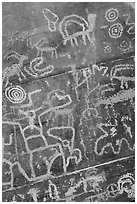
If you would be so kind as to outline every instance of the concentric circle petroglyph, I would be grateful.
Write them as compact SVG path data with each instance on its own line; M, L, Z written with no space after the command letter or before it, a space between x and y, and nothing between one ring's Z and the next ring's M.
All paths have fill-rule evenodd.
M17 85L18 86L12 86L8 87L5 91L5 94L8 100L12 103L22 103L26 98L26 92L25 91L21 86Z
M110 37L115 39L120 38L123 32L123 26L119 23L115 23L117 24L113 24L109 29L109 35Z
M119 15L119 13L117 9L115 8L111 8L107 10L105 14L105 17L107 21L112 22L116 21L118 19Z

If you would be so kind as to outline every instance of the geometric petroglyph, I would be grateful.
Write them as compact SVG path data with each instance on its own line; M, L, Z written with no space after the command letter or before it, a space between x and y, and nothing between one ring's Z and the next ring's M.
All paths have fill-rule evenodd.
M116 21L118 19L119 15L119 13L117 9L115 8L110 8L112 9L108 9L105 14L105 17L107 21L112 22Z
M121 42L119 46L119 48L123 53L127 53L125 52L132 50L132 46L131 42L128 42L124 40L124 41Z
M26 92L25 91L21 86L17 85L18 86L11 86L7 88L6 87L5 94L5 95L10 102L13 103L22 103L26 98Z
M74 2L64 3L59 2L31 3L4 3L3 10L3 73L2 79L3 86L2 157L2 180L3 202L92 202L135 201L135 159L134 155L135 149L135 80L134 25L134 9L129 4L123 3Z
M115 23L117 24L114 24L110 27L108 33L109 31L109 36L112 38L116 39L121 37L123 32L123 26L119 23Z
M25 70L27 73L28 74L34 77L39 77L39 76L41 77L49 74L53 72L54 68L54 66L52 65L47 65L49 66L44 65L43 57L36 57L38 58L34 58L30 63L30 65L28 69L25 68Z

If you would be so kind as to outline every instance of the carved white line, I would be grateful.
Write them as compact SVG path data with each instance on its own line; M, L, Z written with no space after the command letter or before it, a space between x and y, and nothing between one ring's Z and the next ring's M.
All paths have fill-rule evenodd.
M29 125L27 126L23 129L22 130L24 136L25 131L29 129L31 130L35 129L34 128L38 130L39 134L39 135L34 136L36 135L30 136L27 138L25 138L26 140L31 138L31 137L35 138L33 137L38 137L38 136L42 138L44 143L45 143L45 146L47 146L47 141L43 134L42 129L38 127L34 124L34 120L36 116L36 115L35 111L38 111L36 109L34 112L34 110L32 110L24 111L20 109L19 112L20 114L24 114L26 117L27 118L29 119ZM30 113L34 114L31 116L28 114ZM28 145L27 144L27 149L29 149ZM28 150L31 151L33 150Z
M103 100L99 100L95 105L95 107L97 107L101 105L101 104L110 105L108 104L113 104L117 103L121 101L125 101L130 99L131 100L135 98L135 89L127 89L129 90L124 90L120 91L115 95L109 98Z
M10 184L12 189L13 184L13 178L12 167L12 163L8 160L4 158L2 158L2 162L4 162L8 164L9 164L10 168L11 177L11 181L9 182L4 182L1 184L8 185Z
M30 150L29 150L27 142L25 137L24 134L23 130L20 123L18 122L4 121L1 122L4 124L15 125L13 126L18 125L19 126L21 134L22 134L24 142L25 142L25 146L27 150L27 152L31 153L30 152Z
M91 117L92 120L92 116L92 114L94 118L95 117L99 119L102 119L102 117L98 116L98 112L97 112L96 108L88 108L86 109L82 112L80 120L80 124L78 125L82 125L82 120L84 119L88 119L87 117L90 117ZM86 118L86 113L87 115L87 116Z
M61 22L60 22L59 26L59 30L62 35L63 38L65 39L66 36L70 36L69 35L67 31L67 24L70 22L74 22L80 25L81 27L82 25L83 31L87 29L88 29L89 26L88 23L84 18L74 14L73 15L65 16ZM65 28L65 30L63 30L63 25Z
M41 70L45 73L41 73L40 77L41 76L44 76L49 74L53 72L54 70L54 66L53 65L49 65L47 66L43 69Z
M126 17L126 25L130 26L128 30L127 31L128 34L135 34L135 23L134 22L130 22L129 18L130 19L131 18L129 14L125 14L122 16Z
M131 127L127 126L124 122L123 125L126 129L126 132L129 133L130 138L133 138L133 136L131 132Z
M46 142L44 141L46 143L44 147L40 147L33 150L30 150L29 146L28 148L28 143L27 143L31 136L27 138L24 139L26 139L27 147L27 153L28 151L31 155L33 152L37 152L43 150L48 147L47 140ZM37 137L33 136L32 135L32 139L34 137L35 138ZM39 136L41 136L40 134ZM43 135L43 137L44 137L44 136Z
M46 164L48 168L47 173L45 176L50 176L51 174L50 172L52 164L57 157L61 156L63 160L63 164L64 172L66 172L65 160L64 156L63 151L60 144L58 142L57 144L53 145L55 144L51 145L49 145L48 144L47 149L51 148L52 150L57 147L59 147L60 153L56 151L56 153L49 158L49 162L47 159L46 154L44 158L43 156L43 160ZM41 176L36 177L36 179L40 179L45 177L43 175ZM41 148L41 150L45 150L47 148ZM32 156L31 161L33 161L33 157ZM39 151L34 151L37 152Z
M104 152L107 147L111 147L112 150L114 154L119 154L121 150L121 148L123 141L125 141L128 147L128 149L133 150L135 149L135 145L133 148L131 148L129 143L128 142L126 138L121 138L120 140L116 140L118 141L118 144L115 145L118 145L118 149L116 152L115 150L111 142L110 142L103 146L100 153L98 153L97 149L98 141L106 137L108 137L108 135L104 135L102 136L98 139L97 140L95 144L95 148L94 149L96 150L94 150L96 154L101 156L101 154L102 156Z
M53 13L50 9L46 8L45 7L42 11L43 14L46 19L47 19L48 23L49 30L52 32L55 32L56 30L56 24L59 19L57 15L58 14ZM52 20L49 16L48 18L48 15L53 17L52 18ZM52 23L52 27L51 25Z
M7 146L10 145L8 146L12 145L12 138L14 134L12 132L9 136L9 143L5 143L4 141L4 146ZM4 139L4 138L3 137L3 139Z
M55 57L57 60L57 54L56 47L43 47L41 46L45 44L43 43L38 46L34 46L37 48L38 54L37 52L37 57L41 56L42 57L44 52L51 52L52 58Z
M29 140L35 138L40 138L42 136L40 135L34 135L27 137L26 140Z
M33 153L32 155L33 151L31 151L30 154L30 164L31 172L31 176L32 180L36 177L33 166ZM29 151L30 151L30 150L29 149Z
M49 196L53 199L58 199L59 197L59 193L57 188L55 184L54 185L50 179L49 182L49 187L48 192L49 190ZM53 189L54 187L54 191L53 193Z
M80 161L82 161L82 155L81 151L77 148L76 149L72 149L68 150L70 151L70 155L72 155L67 158L66 166L70 165L69 164L69 161L71 157L73 159L74 157L76 164L79 164ZM75 152L78 152L78 155L75 155Z
M24 110L19 109L19 114L22 114L26 116L23 118L28 118L29 119L29 123L30 129L33 129L34 124L34 120L36 116L36 114L34 110L22 111Z
M134 82L135 80L134 73L135 69L134 65L126 64L118 64L120 65L113 66L111 71L110 74L110 78L111 80L116 79L117 79L121 81L121 88L124 89L124 83L127 88L128 88L128 86L127 82L130 81ZM120 74L122 71L126 70L124 71L130 71L130 76L124 76Z
M24 69L29 75L30 75L37 78L37 77L41 77L45 75L47 75L54 71L54 66L52 65L44 66L43 61L43 57L36 57L38 58L34 58L30 63L30 65L28 69L27 70L25 66ZM43 67L41 68L38 67L41 65L43 64ZM44 52L43 50L42 53Z
M125 70L129 70L134 71L135 67L134 65L128 64L119 64L117 65L112 67L110 74L110 76L111 78L116 77L117 72L120 71Z
M32 107L33 105L32 95L37 93L41 92L41 89L37 89L37 90L30 92L28 94L29 103L28 104L24 104L19 107L22 108Z
M47 131L48 135L51 137L55 138L61 141L62 143L62 139L57 136L51 134L50 132L55 129L58 130L56 129L61 130L62 130L65 129L63 130L67 129L65 130L70 129L71 129L73 134L72 136L71 143L71 148L73 149L74 142L75 136L75 130L72 126L68 127L70 126L65 127L67 126L60 126L62 127L57 127L49 128Z
M32 197L34 202L39 202L37 201L38 193L41 191L37 188L30 188L28 193L26 194L30 194Z
M89 81L92 74L91 70L88 68L84 68L86 69L82 70L82 73L84 77L84 78L79 84L79 80L78 76L79 70L78 73L75 69L75 65L74 67L74 71L73 75L74 75L75 82L76 84L74 89L75 89L76 96L78 101L80 101L78 95L78 89L77 91L78 87L79 87L83 85L85 83L86 83L87 89L87 95L86 99L87 105L88 107L88 103L87 100L88 102L89 89L90 91L89 87L89 83L88 79ZM73 71L72 69L72 73Z

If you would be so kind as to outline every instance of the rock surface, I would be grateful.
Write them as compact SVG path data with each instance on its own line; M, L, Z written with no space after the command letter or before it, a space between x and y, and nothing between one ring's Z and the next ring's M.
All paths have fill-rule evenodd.
M27 2L6 2L2 4L3 27L2 31L3 61L2 73L3 111L3 168L2 172L3 190L3 202L33 202L55 201L68 202L73 201L104 202L120 202L135 201L135 163L134 159L135 141L135 63L135 15L134 4L129 3L73 2L52 2L39 3Z

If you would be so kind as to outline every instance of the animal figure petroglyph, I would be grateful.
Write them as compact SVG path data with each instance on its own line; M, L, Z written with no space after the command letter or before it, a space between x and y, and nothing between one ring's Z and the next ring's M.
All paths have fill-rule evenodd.
M124 143L125 141L129 150L134 151L135 147L132 134L125 134L125 137L119 136L120 134L120 129L117 127L109 125L107 126L102 124L101 123L100 128L102 131L102 135L96 140L94 148L95 153L99 156L103 155L108 147L111 148L112 152L115 154L119 154L122 148L123 141ZM107 131L105 130L106 128L107 130ZM124 124L123 127L124 129ZM108 131L109 129L109 133ZM104 135L103 133L104 131Z
M59 30L64 40L63 43L65 46L69 40L71 42L71 46L74 47L74 43L77 47L78 45L77 37L81 36L83 41L83 44L86 45L87 45L86 40L86 36L91 43L93 40L90 35L91 32L93 35L94 27L95 27L95 23L96 15L94 14L89 14L88 17L88 22L82 17L74 14L73 15L65 16L61 22L60 22L59 26ZM83 30L72 34L69 34L68 27L72 23L77 25L81 27L82 29Z
M57 56L56 47L50 47L46 45L47 43L47 42L46 38L41 38L40 41L37 42L32 46L37 49L37 57L39 57L43 56L43 53L46 52L46 53L51 52L52 56L53 57L57 58ZM45 45L47 46L44 46Z
M116 79L120 81L121 83L121 89L124 89L124 84L127 89L128 89L128 83L129 81L134 82L135 80L134 73L135 75L134 71L135 73L135 69L134 65L130 64L119 64L117 65L112 67L110 75L111 80Z
M7 60L11 59L9 58L14 58L18 60L20 62L12 64L12 66L8 67L5 68L2 73L2 78L4 82L6 78L6 82L5 86L6 88L9 83L10 76L11 77L17 75L19 79L19 81L22 81L21 75L23 78L24 79L26 79L26 77L24 73L22 72L23 70L23 65L24 61L28 59L29 58L25 55L21 55L18 53L14 51L11 51L7 53L4 58Z
M19 41L28 43L27 44L28 47L31 43L31 41L30 37L34 35L36 33L36 29L34 28L27 31L25 31L19 32L21 31L17 31L10 33L9 33L6 35L8 43L7 46L11 45L9 44L13 45L15 43L13 42Z

